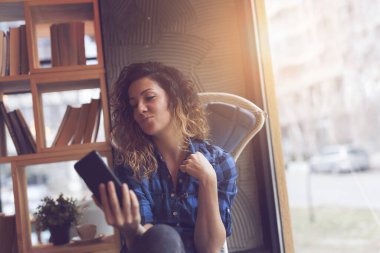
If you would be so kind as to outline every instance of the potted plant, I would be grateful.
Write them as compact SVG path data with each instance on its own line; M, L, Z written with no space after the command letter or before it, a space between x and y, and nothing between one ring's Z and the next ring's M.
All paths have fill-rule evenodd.
M77 224L79 217L79 208L76 202L73 198L67 198L61 193L57 199L53 199L52 197L46 197L41 200L43 202L37 207L37 211L34 213L36 221L36 229L41 231L49 228L51 235L50 241L55 245L60 245L68 243L70 240L69 233L71 225Z

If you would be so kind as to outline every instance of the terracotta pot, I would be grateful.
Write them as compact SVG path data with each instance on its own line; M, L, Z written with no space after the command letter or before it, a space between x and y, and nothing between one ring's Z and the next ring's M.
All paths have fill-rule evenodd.
M70 224L66 224L62 225L56 225L49 227L49 230L51 234L50 241L55 245L60 245L67 244L70 240L70 233L69 235L70 229Z

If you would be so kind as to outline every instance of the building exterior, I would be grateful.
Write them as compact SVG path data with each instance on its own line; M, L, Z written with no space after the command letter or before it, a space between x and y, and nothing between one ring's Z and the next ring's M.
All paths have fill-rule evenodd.
M341 143L350 143L362 146L371 153L379 149L380 137L377 133L380 126L380 72L378 68L380 64L380 46L377 42L380 38L380 17L378 13L380 2L367 0L359 1L349 0L323 1L311 0L267 0L266 5L269 27L269 32L277 91L285 159L290 160L307 158L325 145Z

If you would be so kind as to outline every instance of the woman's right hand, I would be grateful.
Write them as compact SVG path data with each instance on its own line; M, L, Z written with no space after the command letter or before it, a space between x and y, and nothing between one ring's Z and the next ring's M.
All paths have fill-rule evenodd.
M107 188L105 184L100 184L99 187L101 207L105 215L106 222L111 225L117 228L121 231L124 232L127 238L133 239L137 235L143 234L145 232L145 228L140 224L141 220L140 212L139 207L139 203L137 197L133 191L128 188L127 184L123 183L121 187L122 187L122 207L121 207L116 193L115 186L113 182L107 182Z

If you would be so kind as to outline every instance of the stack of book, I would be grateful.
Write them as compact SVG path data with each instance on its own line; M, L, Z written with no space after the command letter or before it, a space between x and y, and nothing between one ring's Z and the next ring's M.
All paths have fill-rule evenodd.
M4 122L8 130L16 149L17 154L21 154L36 153L37 149L36 142L32 135L23 115L19 109L14 110L9 112L6 107L2 101L0 101L0 123ZM0 139L5 141L5 133L4 129L1 129L0 134ZM6 151L2 150L2 155L6 155Z
M73 107L68 105L52 145L52 147L58 147L76 144L95 142L97 137L99 127L101 107L101 103L100 99L92 99L90 103L83 104L79 107Z
M27 48L26 29L25 25L22 25L18 27L10 27L8 32L0 31L0 76L12 76L29 73L29 64Z
M69 23L64 23L54 24L50 26L51 42L51 46L52 66L86 65L85 48L84 37L85 33L85 29L84 22L71 22Z

